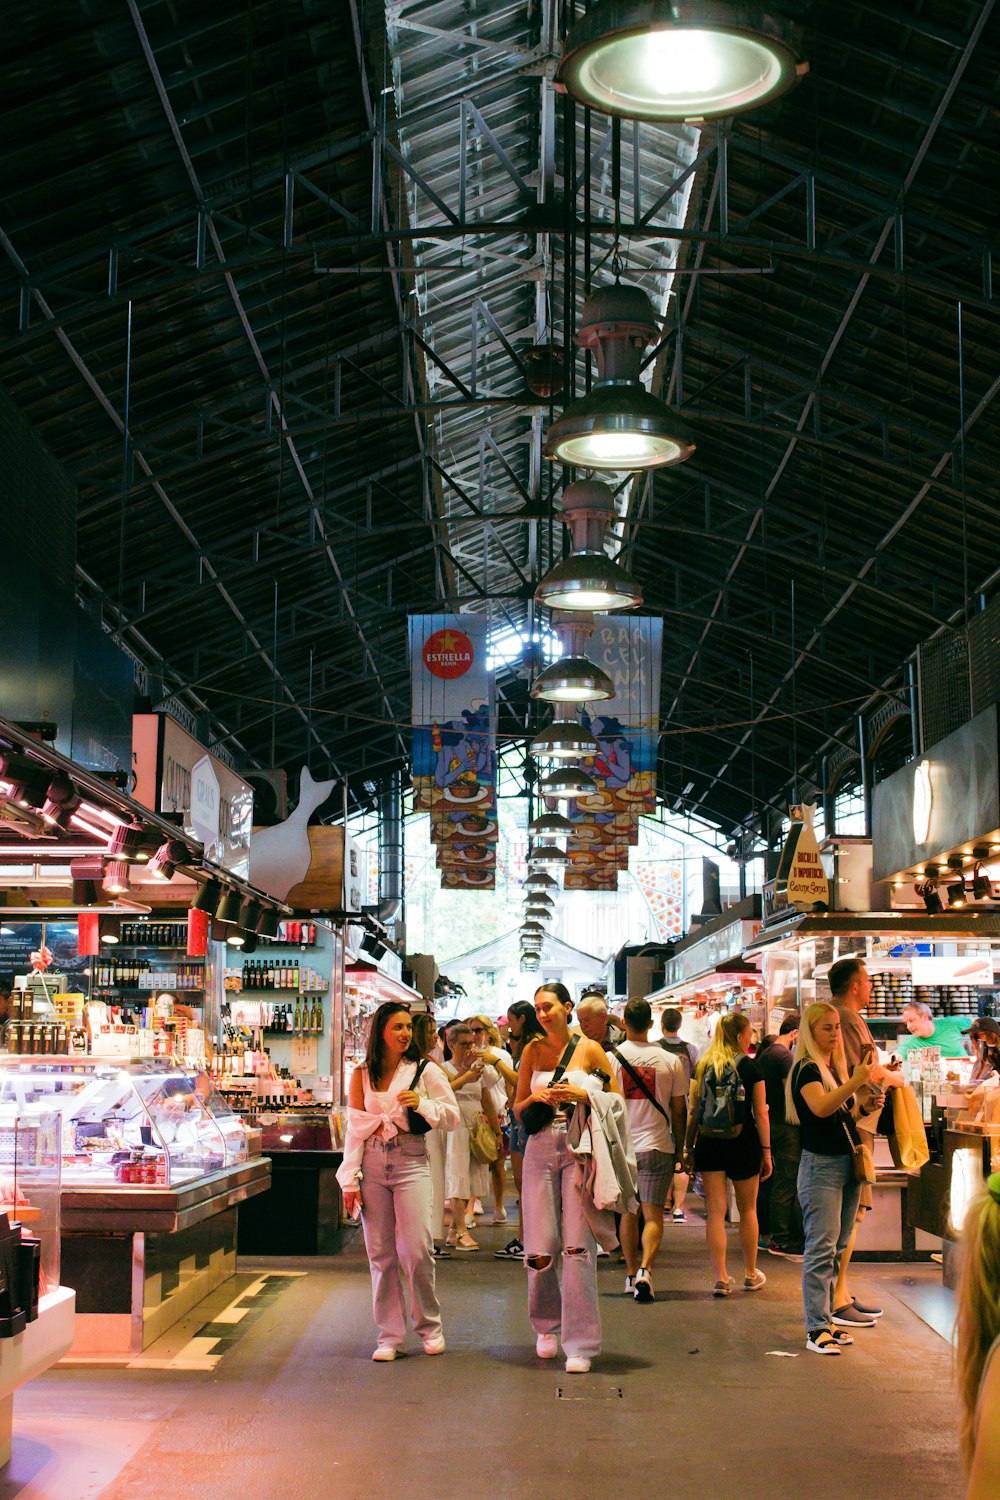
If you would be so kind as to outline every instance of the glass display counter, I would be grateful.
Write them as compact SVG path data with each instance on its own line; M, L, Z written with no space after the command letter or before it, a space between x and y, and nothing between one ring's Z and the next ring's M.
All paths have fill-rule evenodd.
M286 1109L257 1108L251 1116L271 1165L270 1191L248 1204L240 1214L239 1249L242 1254L261 1255L275 1254L318 1255L334 1253L341 1241L341 1193L334 1174L342 1161L341 1117L338 1111L315 1105Z
M2 1212L4 1120L15 1122L14 1149L20 1132L35 1131L33 1153L44 1159L43 1137L61 1172L61 1222L57 1231L62 1280L77 1291L75 1356L102 1362L127 1360L147 1347L179 1318L236 1271L237 1205L268 1189L270 1162L251 1152L251 1137L204 1072L166 1059L102 1059L96 1056L26 1057L0 1055L0 1208ZM42 1192L20 1175L24 1197Z

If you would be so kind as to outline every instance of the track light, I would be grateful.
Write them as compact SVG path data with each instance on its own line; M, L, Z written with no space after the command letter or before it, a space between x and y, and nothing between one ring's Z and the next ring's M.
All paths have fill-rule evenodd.
M147 872L151 878L166 881L171 880L176 871L177 865L187 857L188 853L186 846L178 840L167 840L157 850L148 863Z
M258 935L267 938L276 938L279 930L279 916L276 908L265 906L262 911L256 924L256 931Z
M599 0L569 33L555 82L584 104L608 115L654 121L698 121L743 113L781 96L809 69L801 57L799 29L747 0Z
M975 899L990 899L993 895L993 888L990 879L982 873L981 866L977 863L974 870L973 879L973 895Z
M922 897L928 914L938 914L942 912L943 905L934 882L929 879L921 882L917 882L914 887L916 893Z
M111 835L108 847L108 855L114 859L135 860L141 857L144 832L143 825L131 822L117 825Z
M214 879L209 879L200 885L199 889L191 903L191 909L214 913L218 905L221 892L220 883Z
M594 355L599 380L588 394L569 404L544 436L543 454L548 459L589 469L616 471L630 471L676 464L688 459L695 449L676 416L640 382L643 350L659 337L659 327L649 297L640 287L616 284L599 288L584 303L577 343Z
M123 894L130 889L129 864L125 859L115 859L105 862L102 884L104 891L110 894Z
M114 946L119 944L121 939L121 919L113 916L100 915L98 920L99 942L105 946Z
M261 905L256 899L248 897L242 901L238 921L239 927L246 933L254 932L261 913Z
M239 922L241 899L237 890L231 887L225 887L223 891L215 910L215 920L220 923L234 926Z
M61 773L56 773L49 782L41 811L41 815L44 821L52 826L65 829L69 826L71 817L81 805L81 799L69 777Z
M543 778L538 784L537 791L541 797L564 801L593 796L597 791L597 783L589 774L573 767L562 767L554 770Z
M947 898L949 907L962 908L967 904L967 890L964 878L960 877L957 881L948 884L946 888Z
M596 738L576 720L557 720L536 735L530 744L529 751L535 758L562 759L574 759L584 756L592 756L598 754L599 748Z
M227 931L226 940L227 945L232 947L243 948L245 941L245 934L243 930L237 927L232 927Z

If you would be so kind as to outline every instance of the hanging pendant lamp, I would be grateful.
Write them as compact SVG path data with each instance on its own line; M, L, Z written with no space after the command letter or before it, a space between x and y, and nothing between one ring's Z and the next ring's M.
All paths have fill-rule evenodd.
M535 735L529 746L530 754L537 758L570 759L596 755L599 749L596 738L576 720L557 720Z
M570 834L573 830L574 824L562 814L545 812L534 818L530 823L528 829L529 834L535 835L559 837Z
M563 865L569 862L569 856L565 850L554 844L543 842L536 845L529 852L529 863L533 865Z
M555 82L584 104L610 115L655 121L697 121L742 113L780 96L809 70L801 58L798 29L747 0L599 0L569 34Z
M616 691L613 678L586 655L588 641L593 632L593 614L576 609L552 613L552 627L565 653L536 676L530 688L531 698L542 701L575 703L612 698Z
M542 797L565 801L596 795L598 789L595 779L587 773L574 767L566 766L557 768L541 779L537 786L538 794Z
M565 487L561 501L562 518L571 532L573 549L570 555L555 565L536 587L535 600L544 607L591 616L594 611L607 611L638 606L644 601L641 587L621 565L609 558L603 548L604 537L614 516L614 496L608 485L596 480L574 482ZM614 684L607 678L611 691L603 696L614 696ZM560 660L552 666L559 668L565 664Z
M550 911L554 909L555 903L551 895L545 890L541 890L535 891L533 890L528 892L525 898L525 907L529 908L536 905L541 906L542 909Z
M628 471L678 464L695 451L678 418L640 382L643 351L660 336L657 321L648 295L639 287L617 284L602 287L585 300L577 343L593 353L599 380L588 394L571 403L549 428L543 447L544 455L551 460L597 470Z
M532 869L525 880L525 886L529 891L538 890L549 890L554 888L558 889L558 882L549 874L539 869Z

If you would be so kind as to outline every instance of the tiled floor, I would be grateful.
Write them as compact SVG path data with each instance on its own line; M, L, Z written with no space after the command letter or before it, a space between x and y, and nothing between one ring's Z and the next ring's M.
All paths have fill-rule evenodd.
M670 1496L680 1500L955 1500L962 1494L949 1344L901 1300L941 1276L938 1267L864 1266L857 1285L882 1297L887 1310L878 1330L858 1333L855 1348L836 1360L819 1360L802 1349L797 1265L763 1257L770 1284L758 1294L712 1301L700 1225L667 1228L653 1305L638 1306L621 1295L623 1271L614 1261L599 1264L606 1351L589 1377L566 1377L559 1362L537 1362L526 1314L524 1271L489 1254L511 1231L480 1230L484 1251L438 1265L449 1351L442 1359L415 1354L392 1365L373 1365L368 1270L357 1248L331 1261L241 1264L241 1276L189 1320L159 1362L129 1369L57 1371L26 1388L16 1399L14 1457L0 1484L0 1500L465 1500L586 1500L599 1496Z

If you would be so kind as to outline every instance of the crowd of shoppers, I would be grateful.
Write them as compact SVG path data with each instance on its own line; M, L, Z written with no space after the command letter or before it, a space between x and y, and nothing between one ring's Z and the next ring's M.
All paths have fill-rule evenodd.
M338 1174L348 1212L360 1212L370 1264L378 1339L373 1359L392 1360L406 1337L406 1311L428 1354L444 1349L433 1262L456 1251L476 1252L475 1213L492 1200L492 1223L505 1224L505 1156L509 1156L518 1205L517 1233L494 1256L523 1263L528 1273L528 1313L540 1358L554 1358L562 1347L570 1374L588 1371L601 1346L596 1257L620 1246L627 1295L639 1303L654 1301L653 1274L667 1213L682 1224L688 1179L700 1175L713 1297L729 1298L738 1285L728 1266L730 1219L737 1216L745 1292L765 1287L758 1250L801 1261L806 1349L826 1357L842 1354L858 1328L874 1328L883 1309L856 1301L846 1280L856 1229L874 1180L872 1141L889 1091L902 1081L899 1068L881 1063L863 1015L872 988L863 961L846 957L828 971L832 999L785 1018L777 1034L754 1049L750 1018L738 1012L721 1015L703 1056L680 1035L681 1012L663 1012L661 1042L650 1042L652 1012L647 1000L630 1000L614 1025L604 996L589 996L576 1007L562 984L548 984L508 1009L505 1038L486 1015L450 1022L438 1037L431 1018L394 1003L381 1006L373 1019L365 1064L352 1075L344 1162ZM1000 1326L998 1313L963 1363L969 1461L976 1447L975 1403L1000 1400L1000 1364L991 1354ZM1000 1182L998 1176L976 1222L983 1278L1000 1286ZM762 1237L757 1214L762 1186L766 1192L767 1233ZM965 1317L967 1351L975 1298L967 1292ZM999 1037L980 1039L984 1064Z

